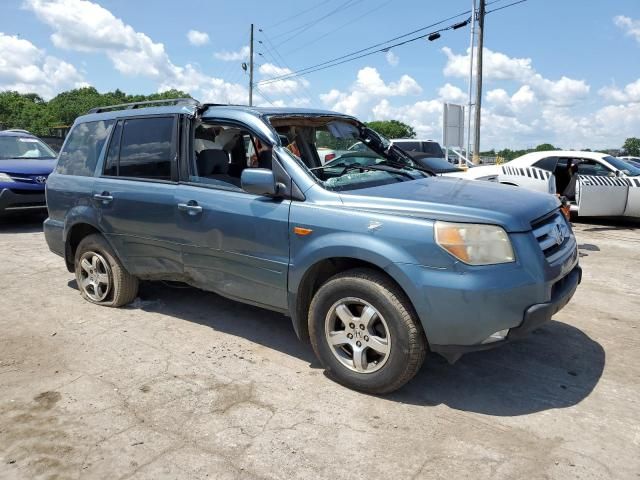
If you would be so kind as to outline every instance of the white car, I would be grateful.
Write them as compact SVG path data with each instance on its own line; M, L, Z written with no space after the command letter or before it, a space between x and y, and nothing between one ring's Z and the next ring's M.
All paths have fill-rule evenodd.
M571 210L581 216L619 216L640 217L640 168L618 158L603 153L583 151L545 151L526 154L498 167L503 173L510 174L529 175L532 168L542 169L546 173L555 176L556 193L567 197L571 203ZM574 171L577 175L571 175Z
M445 174L448 176L453 176L473 180L485 180L497 182L502 184L516 186L533 190L545 193L555 194L557 189L554 175L549 171L533 166L519 168L511 167L512 162L506 165L494 165L476 166L465 171Z

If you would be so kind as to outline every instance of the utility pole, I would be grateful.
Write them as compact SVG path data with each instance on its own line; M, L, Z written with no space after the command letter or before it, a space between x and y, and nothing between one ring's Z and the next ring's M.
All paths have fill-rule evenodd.
M476 82L475 121L474 148L473 163L479 164L480 142L481 110L482 84L483 52L484 19L485 15L485 0L479 0L480 3L478 15L478 36Z
M254 66L254 24L251 24L250 35L250 48L249 71L249 106L253 106L253 88L254 84L253 80Z
M467 129L466 156L471 161L471 123L472 117L473 95L473 74L475 38L476 10L476 0L472 0L471 32L469 55L469 75L468 94L467 117ZM462 160L460 157L460 162L462 165Z

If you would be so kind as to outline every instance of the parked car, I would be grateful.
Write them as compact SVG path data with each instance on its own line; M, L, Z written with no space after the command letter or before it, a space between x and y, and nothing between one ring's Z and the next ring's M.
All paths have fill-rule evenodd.
M24 130L0 130L0 215L7 213L38 209L46 209L45 196L45 184L49 175L54 167L56 155L51 148L35 136Z
M621 156L617 158L619 158L624 161L636 167L640 168L640 157L630 156Z
M552 173L536 167L520 168L512 168L511 163L503 165L483 165L472 168L462 172L455 172L448 175L473 180L486 180L496 182L501 184L525 188L543 193L556 194L556 187L555 178Z
M383 163L387 160L379 155L361 151L351 151L343 154L324 165L325 172L332 171L338 172L343 168L351 168L360 165L364 167ZM437 158L422 154L415 154L410 157L418 168L420 167L432 172L437 175L440 175L464 171L441 158Z
M602 153L585 151L547 151L545 152L533 152L517 158L500 167L502 171L524 173L528 175L532 167L543 169L546 173L555 175L556 193L567 197L571 204L571 211L577 216L615 216L640 217L640 168L619 158Z
M63 257L70 272L74 272L81 295L91 303L117 308L136 299L139 279L181 281L226 297L289 315L299 339L309 341L328 375L351 388L378 394L393 391L415 376L429 350L440 353L453 363L464 353L495 347L522 337L548 320L571 299L581 279L575 236L552 196L490 183L434 176L416 167L406 154L353 117L327 111L198 104L191 99L98 108L77 119L62 148L57 166L46 185L49 214L43 228L50 250ZM319 131L350 144L360 141L385 162L336 171L323 165L313 140ZM248 167L243 137L247 135L271 149L270 168ZM193 148L194 131L204 124L211 130L212 148ZM299 156L284 145L283 137L299 151Z

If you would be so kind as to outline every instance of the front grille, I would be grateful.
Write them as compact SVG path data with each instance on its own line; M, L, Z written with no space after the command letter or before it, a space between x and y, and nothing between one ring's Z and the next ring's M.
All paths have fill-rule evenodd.
M565 218L560 212L556 210L550 214L532 222L533 233L547 261L552 264L562 260L575 249L576 245L575 239L572 233L571 228Z

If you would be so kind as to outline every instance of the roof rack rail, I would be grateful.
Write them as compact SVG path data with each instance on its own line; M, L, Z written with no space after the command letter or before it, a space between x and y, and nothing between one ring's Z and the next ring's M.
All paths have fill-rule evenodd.
M88 114L105 112L120 109L134 109L151 106L167 104L176 105L184 104L189 105L200 106L200 102L198 100L191 98L175 98L171 99L165 99L146 101L135 102L115 105L102 107L96 107L91 109L87 112Z
M9 128L11 129L1 130L5 132L21 133L32 134L28 130L16 128Z

